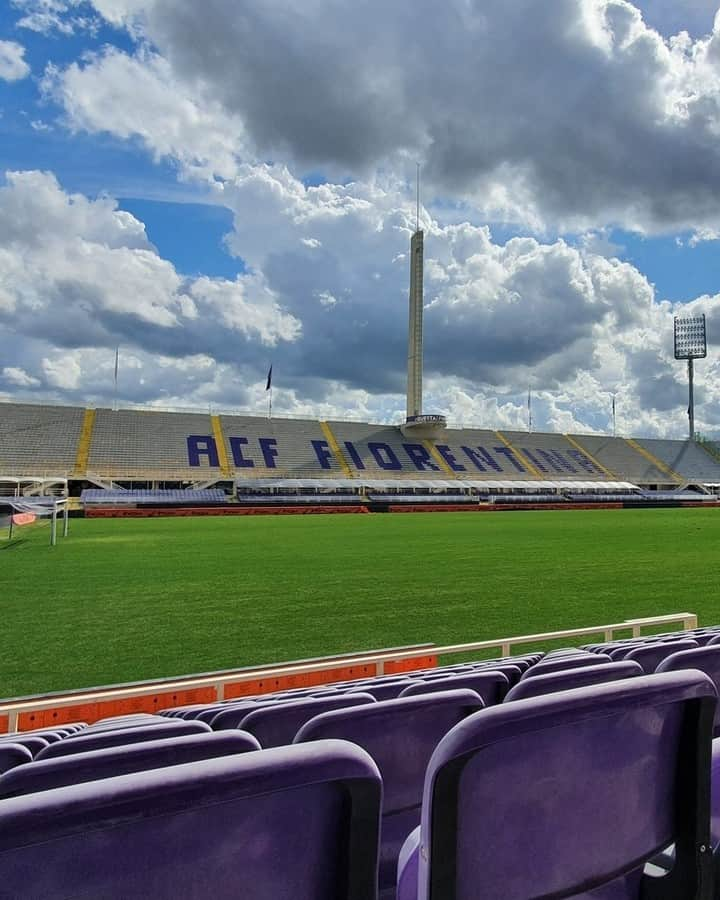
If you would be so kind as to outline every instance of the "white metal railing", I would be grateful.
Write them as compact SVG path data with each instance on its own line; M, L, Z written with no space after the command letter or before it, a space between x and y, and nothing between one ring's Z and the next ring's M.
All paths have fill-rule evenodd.
M697 628L697 616L693 613L672 614L628 620L618 623L495 639L443 646L425 645L402 651L395 650L363 653L353 656L240 670L235 672L154 682L124 689L104 689L34 700L0 703L0 716L9 716L8 732L18 731L18 717L25 712L32 712L134 698L160 693L208 688L215 688L218 701L224 699L224 685L298 675L305 675L331 669L375 665L377 675L383 674L385 664L430 655L436 657L499 648L503 656L510 656L514 647L529 644L538 644L561 639L603 634L605 641L613 640L614 632L631 630L634 637L640 636L642 628L675 623L681 624L684 631Z

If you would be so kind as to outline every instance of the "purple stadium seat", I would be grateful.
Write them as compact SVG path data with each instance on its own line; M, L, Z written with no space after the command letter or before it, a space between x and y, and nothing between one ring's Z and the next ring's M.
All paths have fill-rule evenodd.
M4 896L58 900L62 898L152 898L156 900L237 900L362 900L376 896L381 783L377 767L363 750L345 742L329 741L231 756L84 783L3 800L0 804L0 865Z
M86 733L96 733L113 730L141 727L145 728L154 726L167 724L167 717L161 716L154 716L132 717L129 716L111 720L100 721L90 725L83 731Z
M614 662L565 670L522 680L509 691L503 702L514 701L570 689L604 683L643 675L643 669L638 663L627 661Z
M71 732L62 730L54 730L40 730L26 731L3 734L0 738L0 742L8 740L15 741L19 738L41 738L48 743L53 743L71 735Z
M718 644L720 644L720 634L718 634L718 635L711 638L708 642L706 646L714 646Z
M525 670L521 666L516 663L501 662L496 664L485 664L473 667L473 672L483 672L487 671L500 672L505 675L508 680L509 685L511 686L519 681Z
M33 757L40 753L41 751L50 746L50 742L43 737L31 734L26 735L24 732L13 733L6 741L0 741L0 746L7 743L19 744L27 748Z
M653 673L661 661L674 653L686 650L697 648L698 644L694 641L688 640L686 641L681 641L657 643L648 644L642 647L637 647L630 651L624 658L639 662L646 674Z
M371 694L378 701L383 701L397 698L404 689L414 683L412 679L406 678L400 679L380 679L368 682L356 688L351 688L344 692L347 695L352 695L358 692L363 692Z
M28 765L19 766L0 778L0 799L126 774L251 751L260 750L259 742L247 732L236 730L220 733L203 733L101 749L44 760L37 760Z
M705 898L713 874L709 851L710 822L707 792L710 773L710 738L716 698L715 688L704 673L686 671L635 678L518 701L483 710L460 723L439 743L427 769L420 827L407 839L399 865L398 900L477 900L484 897L517 900L542 897L593 898ZM642 865L674 841L678 850L675 866L665 877L651 880L642 873ZM603 783L588 802L589 785ZM601 890L604 884L617 887L612 895Z
M378 766L383 782L383 799L379 875L381 898L394 899L398 855L405 838L419 824L425 771L433 751L440 740L449 730L469 715L484 708L475 691L457 690L396 699L323 713L305 723L295 737L295 743L333 738L351 741L368 752Z
M256 737L264 749L290 744L303 724L321 713L336 709L377 702L371 694L355 693L350 695L344 695L314 699L307 699L269 705L246 714L239 726L243 730L248 731Z
M713 847L717 856L720 851L720 739L715 739L712 743L711 799L711 838ZM720 871L719 867L716 871Z
M23 745L7 741L0 743L0 774L7 772L12 769L27 763L31 763L33 758L30 750Z
M461 689L469 689L475 691L482 700L485 706L489 706L501 703L509 688L508 678L503 673L492 670L482 670L466 675L460 675L424 682L417 682L402 691L400 697L414 696L425 693Z
M574 656L562 657L547 661L544 659L527 670L523 673L522 680L526 679L585 666L591 666L611 662L611 658L605 654L588 654L580 656Z
M259 709L264 708L264 705L249 700L235 704L231 704L219 710L213 711L213 716L203 720L215 731L238 728L240 723L249 712Z
M108 717L97 720L89 727L111 726L116 727L125 727L130 724L134 724L139 721L148 722L160 718L158 715L150 713L134 713L120 716Z
M704 646L699 648L680 651L672 654L661 661L655 669L655 673L678 671L686 669L696 669L705 673L713 682L720 694L720 646ZM714 737L720 736L720 703L715 713Z
M245 699L241 698L235 703L212 706L183 717L188 721L199 721L210 725L217 715L231 708L244 708L251 709L257 706L254 699Z
M210 727L203 723L170 720L163 726L154 726L146 729L142 728L119 729L95 734L82 733L46 747L34 756L38 760L47 759L104 748L186 735L211 732Z

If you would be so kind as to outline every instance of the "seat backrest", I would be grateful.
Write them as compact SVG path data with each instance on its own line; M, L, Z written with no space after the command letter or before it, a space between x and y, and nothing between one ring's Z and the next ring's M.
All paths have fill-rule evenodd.
M147 728L167 724L167 716L159 716L136 717L124 717L115 721L98 722L88 726L84 731L87 733L98 733L113 730L127 730L131 728Z
M97 720L88 727L99 728L107 726L124 728L132 724L149 724L155 721L162 721L162 717L157 714L149 713L136 713L118 716L108 717Z
M399 696L405 697L432 692L444 692L449 690L466 689L476 691L485 706L494 705L502 701L509 688L509 683L506 674L492 670L483 670L473 673L453 676L443 679L435 679L425 682L417 682L404 689Z
M225 729L234 729L239 727L240 723L249 712L263 708L265 704L260 704L253 701L241 701L241 702L230 704L223 708L214 711L213 715L202 720L211 726L213 731L217 731Z
M18 733L14 733L9 737L7 741L0 741L0 744L9 743L18 744L24 747L30 752L31 756L35 756L50 745L50 742L45 738L41 736L32 734L25 735L22 731Z
M376 682L369 682L358 687L349 689L344 693L352 695L358 692L363 692L371 694L378 701L383 701L397 698L404 689L413 684L413 680L408 678L385 680L379 680Z
M561 657L547 661L544 659L524 672L521 680L537 677L559 671L563 671L586 666L593 666L604 663L609 663L612 661L609 655L603 654L592 654L588 653L581 656L575 656Z
M6 799L0 805L0 864L3 893L9 897L39 897L49 900L71 897L151 897L155 900L206 900L224 900L251 895L254 900L360 900L375 897L381 782L376 766L364 751L345 742L331 741L213 759L97 781ZM253 886L249 895L242 886Z
M550 693L619 680L643 675L643 669L638 663L629 661L621 661L560 671L528 679L523 679L508 692L504 702L509 702Z
M292 743L295 736L303 724L321 713L336 709L377 702L372 695L358 692L354 694L279 703L250 712L242 720L239 727L255 736L263 748L277 747Z
M460 721L483 707L474 691L456 690L440 693L433 693L391 700L323 713L305 723L295 736L295 743L333 738L351 741L367 751L378 766L383 782L383 794L380 861L380 889L386 889L394 884L399 851L405 838L419 823L425 772L432 753L442 737Z
M711 734L716 696L713 684L702 672L686 671L635 678L503 704L471 715L445 736L431 758L425 781L422 815L418 897L422 900L475 900L486 897L521 900L531 897L565 897L588 892L640 867L662 848L676 842L676 864L664 879L653 879L653 898L700 898L698 879L712 878L709 844L709 791ZM588 804L589 779L602 784Z
M720 633L715 636L711 637L711 638L706 645L707 646L714 646L718 644L720 644Z
M694 649L683 650L672 654L661 661L654 670L658 673L678 671L686 669L696 669L705 673L713 682L716 688L720 694L720 646L704 646ZM720 703L715 714L714 737L720 736Z
M140 728L122 729L90 734L84 732L48 746L35 755L36 760L55 758L66 755L104 748L193 734L210 732L210 728L205 723L168 720L164 726L153 726L146 729Z
M44 760L37 760L28 765L21 765L0 778L0 799L110 777L250 751L259 750L259 744L253 735L236 730L219 733L203 733L106 748Z
M7 741L0 743L0 774L4 773L26 763L31 763L33 758L30 750L23 745Z
M646 674L652 674L662 660L676 652L697 648L697 644L693 639L673 642L651 643L641 647L636 647L623 658L636 661L642 666Z
M59 728L53 729L38 729L27 731L7 733L0 736L0 741L9 740L14 742L16 738L37 737L41 737L48 743L52 743L62 739L73 733L71 729Z

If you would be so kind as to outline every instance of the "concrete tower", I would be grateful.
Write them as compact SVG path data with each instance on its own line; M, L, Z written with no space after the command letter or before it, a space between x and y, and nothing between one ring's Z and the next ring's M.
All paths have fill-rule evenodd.
M424 232L419 227L420 197L420 181L418 164L416 211L416 229L411 238L410 249L410 272L407 387L406 421L402 429L403 433L423 438L434 436L446 427L445 417L441 415L423 415L423 303Z
M407 386L407 420L411 421L422 415L423 395L422 381L423 377L423 294L424 232L418 229L412 236L410 254L410 277Z

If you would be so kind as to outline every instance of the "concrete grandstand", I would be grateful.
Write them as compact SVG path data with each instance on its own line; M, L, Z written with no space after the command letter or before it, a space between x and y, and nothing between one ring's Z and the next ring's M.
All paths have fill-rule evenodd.
M536 491L546 487L607 490L609 485L663 492L690 489L715 494L720 483L720 462L700 445L686 440L636 440L594 435L571 435L447 428L439 437L420 440L406 437L400 427L368 423L263 418L250 416L144 410L83 409L78 407L4 403L0 404L0 479L7 488L20 486L23 492L44 493L49 486L88 487L211 487L267 490L273 486L319 487L326 491L338 486L354 491L366 485L374 489L427 486L427 492L449 492L474 486L489 493Z

